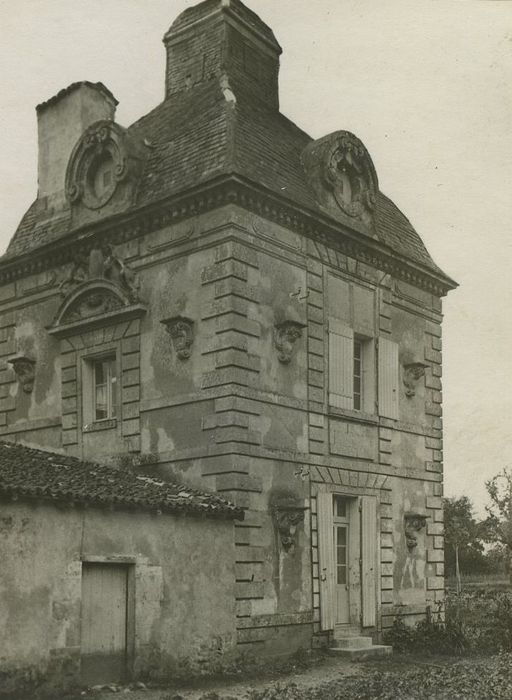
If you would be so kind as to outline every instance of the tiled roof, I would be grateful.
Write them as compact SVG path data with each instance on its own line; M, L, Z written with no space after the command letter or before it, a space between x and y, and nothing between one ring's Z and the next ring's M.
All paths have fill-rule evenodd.
M82 461L72 457L44 451L9 442L0 442L0 496L16 499L34 499L101 506L178 513L233 519L244 519L243 511L215 494L202 492L180 484L171 483L143 475L136 475L129 471Z
M148 155L138 186L133 211L171 196L184 193L218 177L235 175L266 189L315 215L330 217L319 205L307 180L301 161L302 151L313 140L285 116L258 100L250 91L239 84L233 87L237 103L226 101L218 78L213 78L166 100L129 128L130 135L146 145ZM378 192L375 216L375 233L380 245L432 273L452 282L433 261L421 239L407 218L383 193ZM73 229L69 210L58 219L52 218L51 213L32 207L22 220L3 259L9 259L32 251L61 237ZM196 10L204 11L219 4L220 0L212 0L184 12L176 22L187 22ZM335 220L363 236L367 235L340 211ZM245 7L236 0L235 6Z

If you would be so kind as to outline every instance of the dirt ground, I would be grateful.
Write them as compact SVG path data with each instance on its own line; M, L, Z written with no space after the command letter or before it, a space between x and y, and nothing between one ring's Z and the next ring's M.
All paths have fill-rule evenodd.
M269 697L289 696L285 691L287 686L296 685L296 695L307 697L308 692L330 685L336 686L345 679L353 681L359 679L358 686L364 687L364 677L385 672L401 675L405 669L435 669L456 663L461 659L449 659L445 657L426 661L411 657L399 657L371 662L357 663L330 656L325 656L317 661L312 667L293 672L255 676L249 679L245 678L240 681L223 679L219 680L205 679L194 687L180 686L169 688L155 688L139 689L119 688L118 693L133 700L246 700L251 698L251 692L269 690ZM112 700L114 694L110 689L102 692L87 693L88 697L95 700ZM347 700L353 697L367 697L363 695L346 695ZM329 700L329 696L325 694L325 700Z
M334 656L318 656L282 672L219 679L205 678L192 685L167 687L147 687L142 684L105 687L52 696L56 700L110 700L114 697L125 697L131 700L512 700L512 652L493 655L464 657L395 655L378 661L351 663ZM40 700L41 695L31 696ZM21 699L28 700L28 695Z

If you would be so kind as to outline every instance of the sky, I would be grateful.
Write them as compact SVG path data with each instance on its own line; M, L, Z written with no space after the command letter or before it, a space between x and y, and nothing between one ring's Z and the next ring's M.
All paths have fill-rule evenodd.
M512 313L512 215L512 1L503 0L246 0L246 4L271 26L283 49L280 78L281 110L315 139L341 128L354 132L368 148L378 173L380 187L411 220L438 264L461 285L444 300L443 353L445 491L448 496L469 495L481 514L486 498L484 482L506 466L512 466ZM161 38L180 11L196 3L179 0L0 0L0 76L2 95L0 109L0 253L4 249L37 191L37 138L35 106L76 80L102 81L120 101L116 120L126 127L163 99L165 54Z

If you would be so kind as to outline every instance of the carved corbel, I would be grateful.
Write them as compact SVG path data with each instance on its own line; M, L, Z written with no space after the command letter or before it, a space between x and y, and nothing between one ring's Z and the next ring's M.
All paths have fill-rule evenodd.
M35 377L35 369L36 361L23 355L18 355L8 360L9 364L11 364L16 375L19 383L25 393L31 393L33 389Z
M188 359L191 355L191 348L194 338L193 331L194 321L189 318L177 316L172 318L161 321L164 324L172 339L173 346L177 356L181 359Z
M295 342L302 336L302 329L306 326L298 321L286 320L275 325L274 332L274 343L278 353L278 358L281 363L288 364L292 359Z
M403 375L403 382L406 388L405 392L408 397L414 396L416 391L416 385L420 378L424 376L427 365L421 362L411 362L403 365L404 370Z
M304 521L305 508L299 500L293 495L279 495L273 497L270 504L273 521L276 529L283 549L287 552L295 545L296 534L298 526Z
M412 513L406 513L404 516L404 528L407 548L411 552L417 545L417 537L416 533L426 527L426 522L427 516L422 514Z

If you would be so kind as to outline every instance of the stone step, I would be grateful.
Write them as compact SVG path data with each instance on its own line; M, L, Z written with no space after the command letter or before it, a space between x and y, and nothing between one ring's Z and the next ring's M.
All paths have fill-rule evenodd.
M330 647L330 651L340 657L353 661L364 661L387 656L392 654L392 646L384 645L371 645L373 646L334 647Z
M334 647L343 648L347 648L356 647L354 648L370 647L373 645L373 641L371 637L358 635L360 636L352 635L354 636L338 637L334 637L333 642Z
M333 633L334 638L358 637L361 636L361 631L360 627L352 626L354 627L346 626L341 626L339 627L335 627Z

